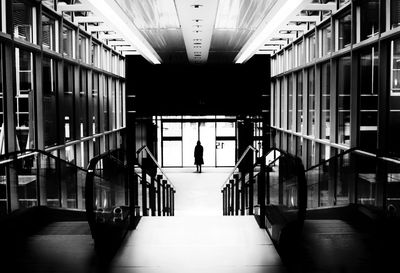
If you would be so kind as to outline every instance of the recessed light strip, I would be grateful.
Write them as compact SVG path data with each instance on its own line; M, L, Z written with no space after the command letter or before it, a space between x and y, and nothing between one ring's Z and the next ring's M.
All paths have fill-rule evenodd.
M256 51L264 45L266 40L273 34L277 31L280 26L288 22L291 17L300 11L302 6L307 3L310 3L310 0L279 0L265 18L258 29L241 50L235 58L235 63L244 63L253 56Z
M104 20L107 25L112 27L114 31L121 34L125 40L131 43L141 54L146 59L154 64L161 64L161 58L150 45L141 34L134 24L114 1L96 0L80 0L85 4L90 5L91 10L95 13L96 16L101 16Z

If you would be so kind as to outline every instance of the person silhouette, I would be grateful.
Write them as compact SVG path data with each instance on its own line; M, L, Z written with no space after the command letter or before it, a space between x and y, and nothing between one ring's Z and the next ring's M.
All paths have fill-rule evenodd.
M204 164L203 157L203 150L204 150L202 145L201 145L200 141L197 141L197 145L195 146L194 153L195 162L194 162L196 166L197 170L197 172L201 173L201 165Z

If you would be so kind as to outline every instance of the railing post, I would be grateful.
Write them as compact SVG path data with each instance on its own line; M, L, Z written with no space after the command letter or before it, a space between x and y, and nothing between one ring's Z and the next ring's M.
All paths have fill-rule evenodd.
M170 184L167 184L166 187L166 202L167 208L166 206L167 212L167 216L170 216L170 210L171 194L171 189Z
M166 188L167 182L168 181L164 180L162 182L162 215L165 216L166 214Z
M162 209L161 206L161 185L162 177L164 176L160 175L157 175L157 191L156 189L157 193L157 215L160 216L161 216Z
M146 177L147 175L145 170L143 168L142 170L142 215L144 216L148 216L147 203L147 184Z
M155 178L153 175L151 178L149 193L149 203L151 211L151 216L155 216L156 214L156 208L155 191Z
M136 209L135 211L138 201L138 176L133 172L132 171L132 175L129 175L130 181L130 188L129 192L130 196L130 212L131 216L136 216ZM131 225L133 225L134 217L131 217Z
M234 178L235 196L235 215L239 215L240 206L240 202L239 185L239 178L238 174L234 174L233 178Z
M176 192L173 188L171 191L171 216L174 216L175 204L174 206L175 198L175 192Z
M226 205L227 206L226 211L227 213L225 214L229 216L230 214L229 215L230 210L231 196L230 191L231 193L230 188L230 184L227 184L226 187L226 192L227 198L226 196L227 200Z
M235 197L234 181L232 178L230 181L231 198L230 211L230 215L234 215Z
M221 190L222 196L222 204L223 214L225 217L226 213L226 198L225 191L225 187Z
M240 176L241 184L241 206L240 213L241 215L245 215L246 207L246 202L247 192L245 180L245 173L243 172L241 172L241 178Z
M250 169L249 172L249 215L253 215L254 213L254 184L253 169Z
M258 190L258 198L257 196L258 201L260 218L261 218L260 225L260 227L265 227L265 179L266 171L265 173L266 168L265 163L265 157L263 156L261 160L260 172L259 172L257 181L258 185L257 184Z

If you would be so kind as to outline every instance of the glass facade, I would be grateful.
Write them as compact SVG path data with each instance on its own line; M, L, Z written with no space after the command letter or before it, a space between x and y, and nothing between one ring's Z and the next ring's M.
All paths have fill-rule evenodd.
M372 155L371 159L383 155L397 161L400 157L400 62L400 30L398 26L399 1L369 1L337 1L340 9L331 13L331 17L310 29L305 36L298 37L295 42L276 52L271 58L272 67L271 88L271 111L274 115L271 120L273 127L272 141L273 145L301 157L306 167L313 166L351 148L355 147ZM398 188L398 172L379 167L369 159L347 155L339 157L336 162L330 162L309 173L308 206L313 207L344 205L355 202L369 206L382 207L386 201L400 209L396 198L380 196L386 187L393 189ZM280 59L295 60L295 66L289 70L277 60ZM296 131L292 132L280 122L287 120L289 124L292 117ZM316 43L317 55L315 57L312 39L313 35L317 35ZM281 100L288 101L286 108L282 106ZM292 110L291 96L295 99ZM383 173L392 172L387 178ZM356 196L352 196L356 186ZM293 85L293 96L291 89Z
M125 91L124 57L72 22L70 14L55 12L56 4L64 1L3 0L0 5L1 23L0 31L9 35L1 35L0 52L0 154L31 149L45 150L60 158L79 166L86 167L89 159L111 148L118 148L123 141L123 132L125 121L125 101L123 97ZM0 170L0 214L9 213L15 209L34 206L39 204L57 207L84 208L83 179L76 174L72 175L68 167L55 166L54 160L32 156L23 161L22 166L7 166ZM54 175L62 177L62 181L54 184ZM107 55L100 55L100 47L108 51ZM15 191L7 192L7 187L10 183ZM3 111L5 102L12 102L6 104L7 111ZM109 69L112 61L114 69ZM10 198L19 201L9 202ZM43 186L47 192L41 192ZM95 47L90 47L89 40ZM6 67L13 71L4 70Z
M197 141L199 139L204 149L204 166L209 167L227 167L234 166L236 161L237 138L236 129L236 120L223 118L211 119L200 116L199 117L185 116L184 120L170 117L157 117L161 120L158 124L159 136L161 139L159 148L161 152L162 165L165 167L190 167L194 166L194 149ZM262 123L254 123L254 145L261 150L261 145Z

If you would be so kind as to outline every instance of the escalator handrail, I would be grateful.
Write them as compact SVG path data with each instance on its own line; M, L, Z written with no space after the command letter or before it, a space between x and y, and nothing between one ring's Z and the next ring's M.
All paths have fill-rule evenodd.
M244 158L250 150L254 151L255 152L258 150L251 145L249 145L242 154L241 156L235 165L232 170L229 174L224 182L221 186L221 189L225 188L224 187L229 181L231 177L234 173L236 169L237 169L239 165L243 160Z
M154 156L151 152L147 145L145 145L136 151L137 156L138 155L143 151L146 151L150 156L150 157L156 165L157 167L160 171L171 186L173 188L175 188L174 184L171 181L165 173L162 168L159 164L157 160L156 160Z
M356 147L355 147L344 151L328 159L322 161L317 164L310 167L306 169L305 168L305 172L307 172L318 167L323 165L333 160L343 156L350 153L355 152L357 152L358 148Z
M42 150L36 149L27 149L29 150L11 152L0 156L0 165L9 163L13 161L28 157L37 154L41 154L52 158L56 160L72 167L74 167L82 171L87 172L87 169L85 169L72 163L67 161L48 152Z

